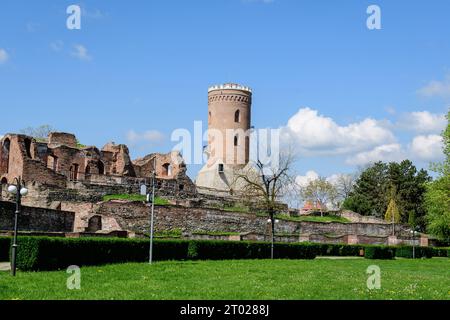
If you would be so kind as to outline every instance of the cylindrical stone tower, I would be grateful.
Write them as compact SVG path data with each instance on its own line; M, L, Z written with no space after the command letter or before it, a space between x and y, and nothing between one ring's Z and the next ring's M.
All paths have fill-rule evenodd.
M237 84L228 83L228 84L213 86L208 89L208 146L206 150L208 157L208 162L200 171L197 177L196 182L197 186L206 188L229 191L232 187L231 185L233 178L234 170L245 166L249 163L250 147L251 113L252 95L252 90L248 87Z
M210 87L208 91L208 130L209 128L208 143L209 159L208 164L211 164L220 162L229 166L233 166L246 165L249 160L249 130L251 126L251 114L252 92L250 88L235 84L225 84L223 85Z

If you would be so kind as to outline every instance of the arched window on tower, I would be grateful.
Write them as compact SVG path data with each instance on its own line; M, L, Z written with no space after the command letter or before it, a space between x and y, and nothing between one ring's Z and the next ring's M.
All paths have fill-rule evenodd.
M234 138L234 146L237 147L239 143L239 138L237 134Z
M237 110L235 113L235 123L240 123L240 110Z

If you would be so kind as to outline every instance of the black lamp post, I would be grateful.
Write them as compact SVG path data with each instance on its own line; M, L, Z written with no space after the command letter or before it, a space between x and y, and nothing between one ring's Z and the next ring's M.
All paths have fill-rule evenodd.
M16 205L14 225L14 234L12 247L11 254L12 252L11 259L11 275L14 276L16 275L16 263L17 249L18 245L17 244L18 222L18 218L20 213L21 207L21 200L22 196L26 196L28 194L28 190L25 186L25 182L19 177L14 179L15 184L10 185L8 188L8 192L16 196Z

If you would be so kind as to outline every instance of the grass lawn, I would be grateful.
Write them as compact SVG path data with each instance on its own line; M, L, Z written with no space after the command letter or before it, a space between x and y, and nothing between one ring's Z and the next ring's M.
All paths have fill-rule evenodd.
M146 201L146 196L145 196L138 194L116 194L112 195L107 195L103 197L103 201L118 200L139 201ZM169 201L163 198L157 197L155 197L155 205L168 205Z
M354 259L281 260L274 261L266 260L179 262L160 262L151 266L147 264L126 264L81 268L81 290L66 290L66 283L68 275L65 271L34 273L19 273L15 280L6 272L0 272L0 299L176 299L225 299L229 300L246 299L252 300L265 299L444 299L450 300L450 260L446 258L435 258L428 260L411 260L401 259L390 261ZM368 276L365 271L369 265L378 265L381 269L381 290L368 290L366 284Z

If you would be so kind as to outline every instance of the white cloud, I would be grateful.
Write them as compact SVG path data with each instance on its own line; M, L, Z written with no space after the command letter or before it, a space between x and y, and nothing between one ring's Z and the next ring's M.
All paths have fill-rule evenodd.
M6 63L9 58L9 55L5 49L0 48L0 64Z
M157 144L162 142L164 139L164 135L160 132L156 130L149 130L142 133L138 133L133 130L130 130L127 134L127 139L130 144L135 145L142 142L147 143Z
M395 137L383 122L368 118L356 123L352 123L346 126L340 126L331 118L319 115L318 111L308 108L301 108L298 113L289 119L287 126L283 128L283 142L292 144L298 147L301 154L306 156L323 155L331 155L348 154L357 152L367 150L373 147L395 141Z
M409 147L410 148L411 156L418 159L425 161L437 161L443 159L443 140L442 136L436 135L429 135L425 136L421 135L414 138L412 142Z
M64 46L64 43L60 40L56 40L58 41L55 41L51 43L50 42L50 47L53 51L58 52L62 50Z
M447 75L445 79L442 81L438 81L436 80L432 81L422 88L418 90L419 94L425 97L450 97L450 75Z
M79 59L84 61L88 61L92 60L92 57L90 56L86 47L82 45L78 44L73 46L74 49L71 54L75 57Z
M440 133L447 125L447 120L444 114L434 114L427 111L422 111L418 112L407 113L402 116L401 117L397 124L400 128L415 131L421 133Z
M397 143L393 143L391 144L386 144L378 146L368 151L361 152L347 158L346 163L352 165L356 165L360 166L379 161L383 161L387 162L392 161L399 161L403 160L407 158L407 156L403 149L401 145Z
M310 182L319 179L319 175L314 171L308 171L305 176L297 176L295 180L298 185L302 187L306 187Z
M413 138L412 142L405 147L398 143L389 144L378 146L369 151L361 152L347 158L345 163L352 165L357 165L361 166L380 161L387 162L394 161L398 162L407 159L422 161L427 162L439 161L443 159L443 138L439 135L420 135Z

